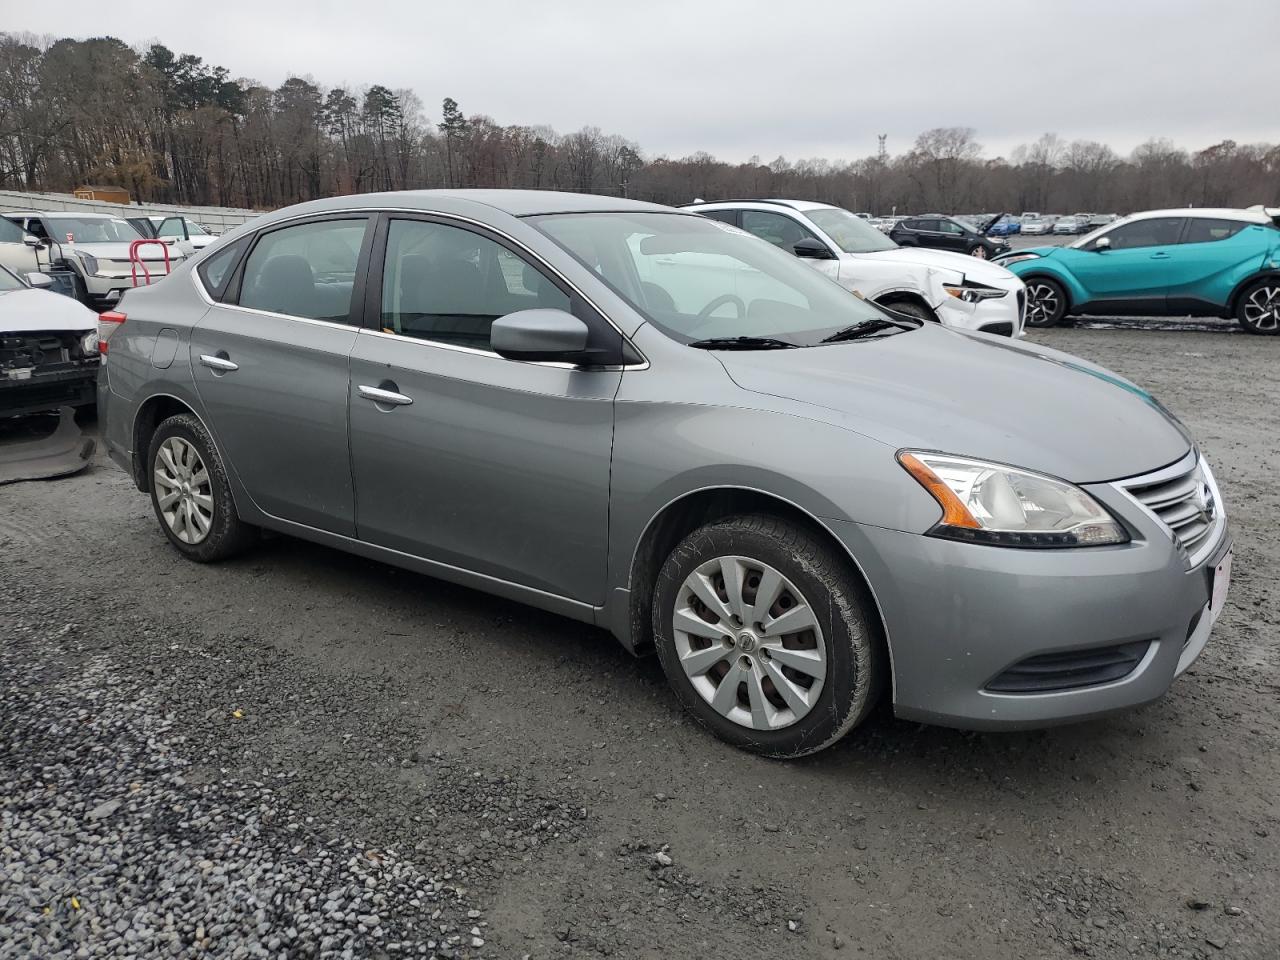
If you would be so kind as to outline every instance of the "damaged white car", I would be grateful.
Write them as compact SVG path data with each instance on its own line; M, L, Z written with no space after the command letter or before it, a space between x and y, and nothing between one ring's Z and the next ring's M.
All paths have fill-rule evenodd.
M49 285L49 277L36 273L21 278L0 266L0 418L93 404L100 360L97 342L97 315L78 301L40 288Z

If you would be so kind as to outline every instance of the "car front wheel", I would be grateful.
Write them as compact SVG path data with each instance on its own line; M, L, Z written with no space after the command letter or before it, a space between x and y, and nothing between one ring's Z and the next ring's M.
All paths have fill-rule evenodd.
M1239 323L1244 330L1254 334L1275 336L1280 334L1280 279L1259 280L1247 288L1241 296L1237 307L1236 316Z
M979 244L975 244L968 252L973 257L984 260L989 258L989 254L986 248Z
M773 758L799 757L829 747L865 718L878 698L884 667L874 610L842 553L806 530L771 516L740 516L713 523L690 533L673 551L661 569L654 594L653 617L655 640L662 667L680 702L698 721L732 745Z
M1037 276L1026 281L1027 295L1026 326L1039 328L1056 326L1064 319L1067 309L1067 298L1064 288L1055 281Z
M212 562L225 559L245 549L256 537L257 530L239 519L232 499L226 469L205 427L193 414L179 414L162 421L152 438L148 454L149 483L154 511L166 537L185 556L199 562Z

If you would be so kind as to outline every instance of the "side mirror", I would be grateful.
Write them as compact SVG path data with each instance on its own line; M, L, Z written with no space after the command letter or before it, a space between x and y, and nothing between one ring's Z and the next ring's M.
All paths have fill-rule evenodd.
M46 289L53 286L53 278L47 274L36 272L32 272L25 275L28 285L33 288Z
M23 244L29 247L40 247L42 244L41 240L37 237L31 234L23 234L22 241Z
M824 243L814 238L804 238L795 242L792 246L793 253L798 257L812 259L834 259L833 255Z
M1095 241L1093 245L1093 250L1096 252L1102 252L1111 249L1111 242L1109 238L1104 236Z
M533 361L576 362L581 360L586 349L589 332L585 323L567 312L556 309L539 308L520 311L498 318L491 326L490 337L492 349L502 357L513 360Z

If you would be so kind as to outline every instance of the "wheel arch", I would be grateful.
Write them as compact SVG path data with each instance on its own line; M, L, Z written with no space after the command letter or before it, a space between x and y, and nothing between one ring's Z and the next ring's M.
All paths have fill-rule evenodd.
M139 405L135 412L130 434L131 442L131 465L134 482L140 491L146 493L151 489L146 467L146 454L150 447L151 439L161 423L173 415L190 414L199 421L212 439L213 435L204 419L189 401L170 393L157 392L151 395Z
M1274 269L1264 269L1251 274L1237 284L1230 293L1226 304L1227 316L1236 317L1240 304L1240 300L1247 288L1261 280L1270 280L1280 283L1280 270Z
M940 322L937 311L919 291L911 288L896 288L883 291L871 298L874 303L887 307L893 304L907 302L915 304L927 310L932 316L936 322Z
M1066 310L1064 318L1071 309L1079 306L1087 301L1074 281L1060 272L1046 269L1032 269L1023 274L1017 274L1018 278L1027 286L1038 279L1046 279L1054 282L1062 288L1066 297Z
M755 488L728 485L705 487L689 491L670 501L653 516L643 530L632 553L627 582L629 604L627 637L619 639L634 653L648 652L651 647L653 590L661 565L683 538L699 527L730 516L757 514L775 516L797 524L831 545L849 561L849 568L866 601L874 610L873 622L879 626L879 638L888 653L887 662L892 680L893 662L889 633L882 606L860 562L846 544L817 516L790 500Z

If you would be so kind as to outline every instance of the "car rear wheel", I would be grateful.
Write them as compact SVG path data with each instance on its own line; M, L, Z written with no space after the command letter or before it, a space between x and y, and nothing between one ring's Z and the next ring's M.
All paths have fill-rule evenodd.
M163 421L152 437L148 458L151 497L156 516L166 537L185 556L199 562L211 562L228 558L248 547L256 537L256 529L240 520L236 513L224 464L203 424L192 414L178 414Z
M1237 307L1236 316L1239 323L1244 330L1254 334L1275 336L1280 334L1280 279L1267 279L1258 281L1250 286L1242 293Z
M975 258L985 260L989 258L989 254L986 248L979 244L974 244L967 253Z
M676 547L660 570L654 594L653 620L656 646L664 672L683 706L703 725L732 745L773 758L799 757L829 747L865 718L878 699L884 666L874 610L844 556L808 531L771 516L741 516L720 521L695 530Z
M1067 298L1064 288L1055 281L1040 276L1026 280L1027 292L1026 326L1039 328L1055 326L1062 322L1067 310Z

